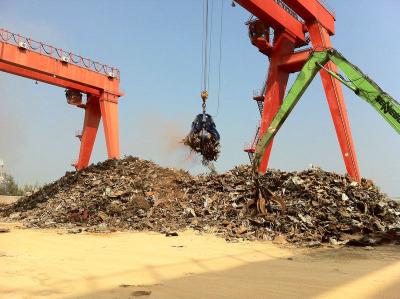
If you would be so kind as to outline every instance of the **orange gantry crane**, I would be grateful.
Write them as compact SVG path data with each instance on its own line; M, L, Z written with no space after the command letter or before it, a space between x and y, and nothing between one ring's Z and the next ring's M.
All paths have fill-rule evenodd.
M108 154L108 158L120 158L118 115L118 99L124 94L119 90L120 74L118 69L54 47L8 31L0 28L0 70L9 73L65 88L66 92L67 102L85 110L83 129L81 133L77 134L81 143L78 161L72 165L77 169L88 167L100 120L102 118ZM87 95L86 102L82 103L82 93Z
M270 125L272 120L282 104L288 80L289 74L300 71L309 57L312 51L321 49L332 48L330 36L335 34L335 15L321 0L233 0L247 10L255 17L248 22L250 38L253 45L269 58L270 62L267 79L261 93L254 96L259 105L261 114L261 125L253 144L244 151L253 155L258 138L264 134ZM334 78L327 72L321 70L320 74L338 139L346 168L349 175L352 179L359 181L360 175L342 90L341 83ZM260 167L260 171L265 172L268 165L272 144L271 142L263 157ZM327 70L337 73L336 67L331 61L324 66Z

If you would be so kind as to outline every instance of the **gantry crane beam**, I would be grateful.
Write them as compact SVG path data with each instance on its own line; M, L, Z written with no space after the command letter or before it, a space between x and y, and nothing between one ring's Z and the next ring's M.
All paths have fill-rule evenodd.
M312 51L312 49L304 49L306 50L299 51L289 55L282 57L281 62L280 60L279 67L282 69L286 71L293 72L297 72L301 70L305 63L309 58L310 55Z
M22 36L0 28L0 70L9 73L61 87L75 92L87 94L87 102L76 106L86 109L82 133L80 137L81 142L79 158L74 165L78 170L87 167L89 163L100 120L102 118L105 135L108 155L109 158L120 158L119 139L118 110L118 98L123 95L119 88L120 81L119 70L74 54Z
M284 0L284 2L300 16L304 20L306 24L318 20L318 23L327 30L330 35L335 35L335 17L334 13L330 10L319 0Z
M101 93L100 90L92 87L83 85L77 82L67 81L63 78L58 78L53 76L49 74L39 73L35 70L25 69L15 65L4 62L0 58L0 71L2 71L15 75L27 78L57 86L75 90L79 90L85 93L87 93L100 96Z
M15 45L2 42L0 45L0 71L8 72L17 75L65 88L73 89L82 92L100 96L103 91L121 97L122 93L119 89L119 78L111 78L101 73L94 72L90 70L44 55L25 49Z

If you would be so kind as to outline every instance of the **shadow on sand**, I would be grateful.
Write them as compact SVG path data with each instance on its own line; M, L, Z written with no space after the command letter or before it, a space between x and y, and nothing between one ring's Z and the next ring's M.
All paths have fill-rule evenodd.
M76 298L80 299L117 298L257 298L400 298L400 248L395 246L387 246L371 250L359 248L317 249L291 257L271 259L267 252L263 253L268 260L255 263L248 263L241 266L222 271L211 271L204 261L193 259L192 263L197 263L205 272L201 274L186 273L185 276L176 279L166 280L158 279L159 283L151 285L135 285L133 281L102 292L89 293ZM158 275L158 268L150 265L148 269L156 278ZM240 260L241 256L228 256L232 259ZM147 291L152 293L149 295L145 295Z

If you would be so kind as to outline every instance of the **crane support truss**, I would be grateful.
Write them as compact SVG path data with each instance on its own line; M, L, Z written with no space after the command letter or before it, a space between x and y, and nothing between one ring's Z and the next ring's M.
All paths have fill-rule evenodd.
M78 170L88 166L91 154L100 120L102 118L109 158L119 158L120 154L119 148L118 111L118 98L124 94L119 90L120 76L118 69L54 47L8 31L0 28L0 70L5 72L43 82L71 90L87 94L87 103L78 106L85 109L85 116L81 139L80 151L78 160L74 165Z
M333 49L313 52L312 54L302 69L285 98L283 103L271 122L265 134L259 140L257 144L253 160L253 167L255 171L258 171L265 151L291 112L294 108L309 85L319 71L326 71L328 75L342 83L353 91L368 103L394 128L396 132L400 134L400 104L383 90L357 67L345 59L340 53ZM345 78L341 75L326 68L325 65L331 61L345 74L347 78Z
M320 0L234 0L257 18L248 22L251 42L262 53L269 57L269 66L267 79L265 83L264 94L260 97L263 102L263 109L259 134L260 138L264 135L282 104L286 89L288 78L290 74L301 70L311 51L332 48L330 38L335 32L335 14ZM335 79L327 72L321 70L320 74L341 150L343 159L348 173L351 178L358 181L361 179L350 127L340 82ZM272 145L272 139L262 157L259 172L265 172L268 166ZM332 62L328 62L325 68L336 73L336 67ZM300 48L310 44L308 49ZM256 149L244 149L248 152Z

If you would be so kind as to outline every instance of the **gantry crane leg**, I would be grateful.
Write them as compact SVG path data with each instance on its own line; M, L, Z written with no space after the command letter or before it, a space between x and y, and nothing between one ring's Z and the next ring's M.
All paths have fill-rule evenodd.
M260 131L260 138L268 128L272 120L282 104L290 72L279 67L282 61L283 57L293 53L295 46L295 39L285 32L282 32L276 36L270 58L270 63L266 85L266 90L264 96L264 107L262 115ZM272 147L272 141L266 150L260 165L260 172L265 172L267 168Z
M101 116L101 114L99 102L99 98L88 94L87 102L85 108L85 115L82 133L80 150L78 163L75 168L79 170L88 166L90 158L96 137Z
M349 176L356 181L361 181L358 164L347 113L342 90L341 83L330 75L325 71L321 70L320 74L330 110L343 158ZM319 50L322 48L331 48L332 46L328 32L317 21L311 24L307 24L312 44L314 49ZM329 70L337 73L337 68L332 62L328 62L325 67Z
M100 103L101 115L102 117L105 136L108 155L109 160L113 158L120 159L119 134L118 108L118 96L104 92L100 97L99 101Z
M101 97L97 97L92 95L88 95L88 100L85 106L85 116L82 134L79 159L76 165L76 169L82 169L88 166L91 154L93 148L97 133L100 120L102 118L107 148L108 158L120 158L119 145L118 107L118 96L106 93L102 93Z

